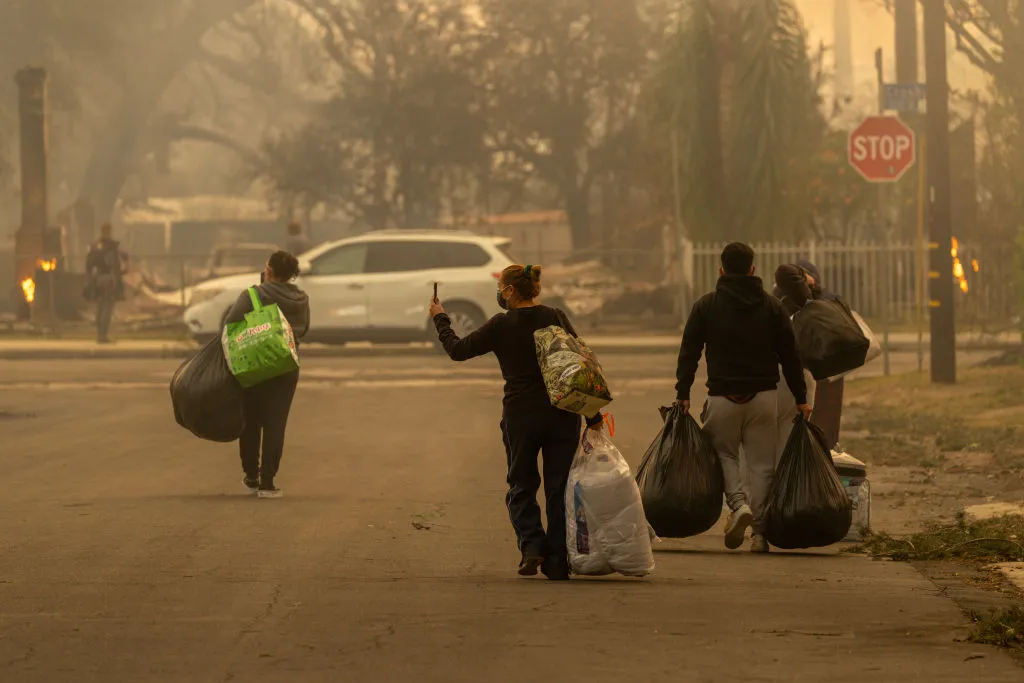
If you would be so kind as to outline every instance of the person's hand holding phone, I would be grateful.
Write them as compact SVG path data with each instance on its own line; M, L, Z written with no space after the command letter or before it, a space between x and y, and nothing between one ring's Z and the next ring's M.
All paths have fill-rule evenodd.
M430 315L432 319L446 312L440 302L438 295L438 283L434 282L434 292L430 307Z

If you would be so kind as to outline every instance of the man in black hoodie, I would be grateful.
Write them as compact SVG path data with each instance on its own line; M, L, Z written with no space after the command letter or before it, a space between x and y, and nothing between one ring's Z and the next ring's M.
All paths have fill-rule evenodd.
M694 306L685 327L677 370L677 402L689 411L691 389L702 353L707 351L708 397L702 416L705 431L722 462L728 504L731 511L726 527L726 547L734 550L742 545L747 527L754 525L754 538L751 551L768 552L768 545L762 534L761 516L774 476L776 463L778 367L782 366L785 379L805 417L812 411L807 401L807 390L790 320L779 301L764 290L762 280L755 275L754 251L746 244L732 243L723 250L717 290L701 298ZM750 489L749 495L744 489L739 456L741 447L744 453Z

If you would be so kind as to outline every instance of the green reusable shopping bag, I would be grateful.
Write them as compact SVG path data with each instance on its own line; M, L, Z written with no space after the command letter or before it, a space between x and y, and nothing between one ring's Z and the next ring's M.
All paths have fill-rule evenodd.
M297 370L299 363L293 330L285 317L276 304L264 306L261 302L255 287L247 289L254 309L246 314L244 322L226 324L222 334L222 343L228 365L242 387L251 387L278 376Z

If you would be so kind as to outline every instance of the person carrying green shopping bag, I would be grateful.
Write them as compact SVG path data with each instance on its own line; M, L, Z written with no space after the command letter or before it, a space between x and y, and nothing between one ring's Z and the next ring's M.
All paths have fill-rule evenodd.
M226 317L222 339L230 368L244 388L245 427L239 441L245 487L262 498L277 498L282 495L275 482L283 453L286 425L299 378L298 341L308 332L310 315L308 296L292 282L299 274L298 260L288 252L278 251L269 258L260 286L243 291Z

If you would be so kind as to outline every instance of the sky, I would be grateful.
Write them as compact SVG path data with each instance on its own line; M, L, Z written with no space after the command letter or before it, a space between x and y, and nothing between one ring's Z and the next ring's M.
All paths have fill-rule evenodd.
M875 81L874 52L880 46L886 55L887 80L894 80L894 27L891 15L885 11L880 0L849 0L853 50L854 78L859 93L863 88L872 88ZM802 13L810 35L810 45L815 48L821 41L829 48L835 44L834 15L836 0L794 0ZM956 55L949 63L949 78L951 87L955 89L980 89L985 87L985 76L961 55Z

